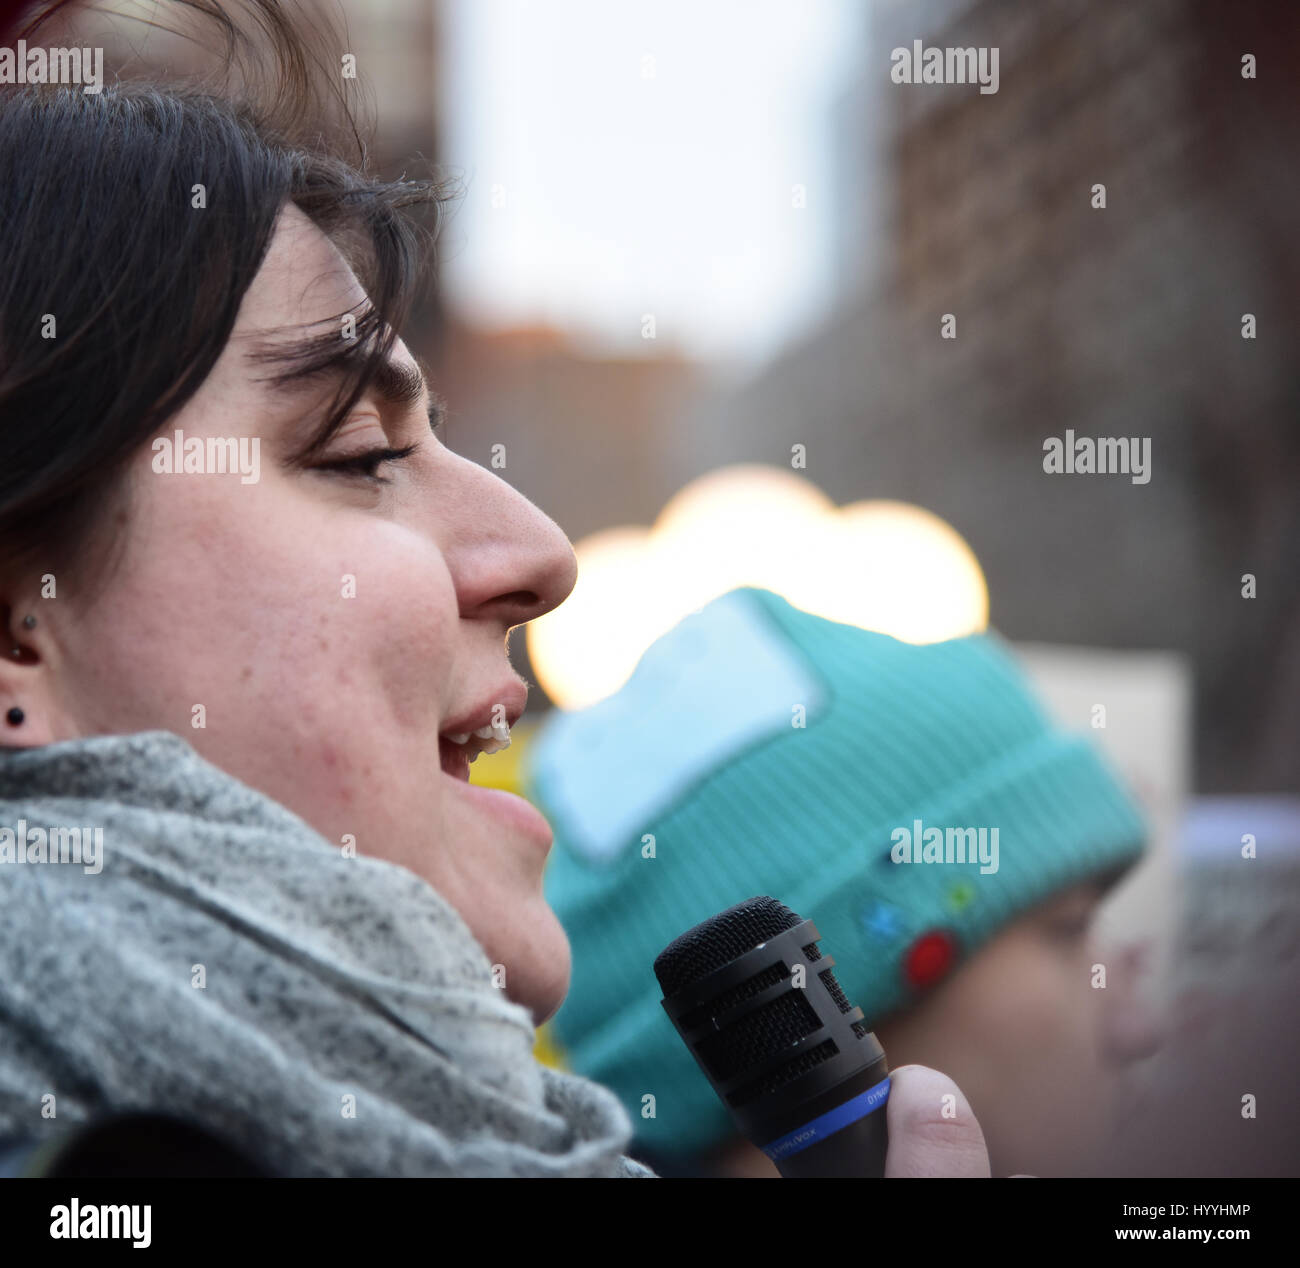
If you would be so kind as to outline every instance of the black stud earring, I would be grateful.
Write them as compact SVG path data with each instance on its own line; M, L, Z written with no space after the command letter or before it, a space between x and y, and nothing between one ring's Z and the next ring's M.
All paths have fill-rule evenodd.
M22 709L18 707L12 707L7 712L6 719L9 725L14 726L22 725L25 715Z

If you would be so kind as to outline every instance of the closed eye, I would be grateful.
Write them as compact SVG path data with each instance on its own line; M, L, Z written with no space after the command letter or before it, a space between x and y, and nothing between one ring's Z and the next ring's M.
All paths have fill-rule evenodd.
M409 457L420 447L417 443L401 448L379 448L348 457L315 464L315 468L368 479L381 484L389 484L391 480L378 474L379 468L385 464L400 462Z

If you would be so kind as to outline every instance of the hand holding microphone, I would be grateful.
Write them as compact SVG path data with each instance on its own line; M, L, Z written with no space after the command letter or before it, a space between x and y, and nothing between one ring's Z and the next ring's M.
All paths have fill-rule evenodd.
M961 1091L951 1078L935 1069L913 1064L891 1071L891 1091L887 1108L889 1143L884 1174L886 1178L954 1177L989 1178L991 1174L988 1152L980 1125ZM954 1112L945 1112L950 1105Z
M890 1075L884 1051L866 1025L861 1011L846 998L833 973L834 959L820 951L817 927L770 897L755 897L733 907L683 933L658 956L653 967L664 992L663 1007L742 1134L771 1158L784 1178L956 1175L989 1177L990 1170L983 1134L960 1090L946 1076L921 1066L906 1066Z

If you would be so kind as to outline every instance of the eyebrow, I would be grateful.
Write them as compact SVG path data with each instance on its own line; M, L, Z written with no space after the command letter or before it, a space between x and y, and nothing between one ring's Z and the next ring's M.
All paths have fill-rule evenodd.
M326 340L308 339L288 346L262 345L251 353L257 361L291 365L299 361L299 368L263 378L276 394L299 399L314 384L340 384L351 370L355 355L336 356L313 364L308 358ZM387 357L375 364L367 390L387 405L402 406L417 403L423 394L427 396L427 412L430 428L435 431L447 423L448 409L445 399L431 387L427 363L420 356L412 354L415 366ZM314 446L325 443L344 422L340 417L325 435L317 437Z
M370 387L386 403L397 406L413 404L419 401L422 394L427 394L429 426L434 430L446 423L447 409L445 400L433 390L429 382L428 368L423 359L413 354L415 366L386 358L377 365Z

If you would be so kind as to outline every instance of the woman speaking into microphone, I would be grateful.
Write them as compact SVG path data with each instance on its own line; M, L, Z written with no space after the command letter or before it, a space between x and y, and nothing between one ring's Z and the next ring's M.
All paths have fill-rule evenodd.
M141 1107L207 1127L280 1175L648 1176L625 1152L631 1124L613 1093L533 1059L534 1029L560 1007L570 979L570 947L542 892L551 828L526 800L468 783L472 757L507 742L528 691L507 660L508 632L561 604L575 583L575 557L558 527L503 480L446 446L438 394L399 335L420 278L426 236L406 208L437 210L448 191L435 181L382 182L314 141L312 67L339 63L327 33L316 63L273 2L252 5L288 77L271 107L157 84L7 85L0 89L0 784L0 897L6 972L0 976L0 1139L42 1141L103 1116ZM894 1170L988 1174L977 1123L937 1119L934 1072L898 1070L891 1110ZM235 29L216 4L199 5L222 36Z

